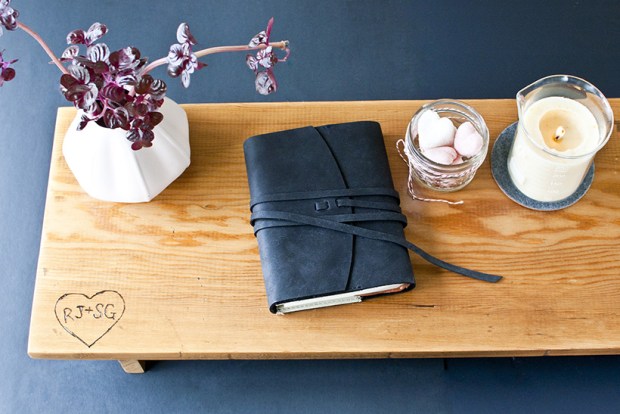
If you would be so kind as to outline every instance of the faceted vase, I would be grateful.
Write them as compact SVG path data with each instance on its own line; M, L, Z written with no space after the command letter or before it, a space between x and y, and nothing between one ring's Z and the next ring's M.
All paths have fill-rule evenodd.
M150 201L181 175L190 163L189 127L186 113L178 104L167 98L160 110L164 117L162 122L153 129L155 136L152 146L135 151L131 149L131 143L125 137L126 131L119 129L108 129L91 122L81 131L76 130L81 118L81 111L77 115L65 136L62 149L65 160L81 187L89 196L104 201L134 203Z

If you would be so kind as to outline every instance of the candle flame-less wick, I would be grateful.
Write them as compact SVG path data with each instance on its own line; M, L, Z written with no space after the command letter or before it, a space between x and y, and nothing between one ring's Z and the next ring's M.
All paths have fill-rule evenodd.
M556 129L555 133L554 138L553 136L554 141L558 142L562 139L566 132L564 128L561 126L560 126Z

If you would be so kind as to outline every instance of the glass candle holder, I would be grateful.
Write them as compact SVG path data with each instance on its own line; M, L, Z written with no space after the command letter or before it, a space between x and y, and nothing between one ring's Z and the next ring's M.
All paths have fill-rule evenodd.
M508 157L508 171L511 179L517 188L526 196L534 200L544 202L553 202L562 200L572 195L579 187L591 164L595 154L607 143L613 128L613 112L605 96L595 87L583 79L566 75L553 75L539 80L519 91L517 97L519 120L516 135Z
M414 115L407 128L404 149L410 165L410 174L415 181L430 189L443 192L453 192L461 189L470 183L484 160L488 151L489 137L488 129L483 118L475 109L460 101L443 99L423 105ZM474 127L483 140L482 147L476 155L469 157L462 157L462 162L447 165L438 163L425 156L420 146L418 130L420 118L428 111L433 111L441 117L449 118L457 129L464 122L470 122Z

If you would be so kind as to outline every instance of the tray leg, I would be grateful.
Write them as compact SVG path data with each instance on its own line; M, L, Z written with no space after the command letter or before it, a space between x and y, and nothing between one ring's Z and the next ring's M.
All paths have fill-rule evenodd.
M133 374L141 374L145 372L145 360L119 360L120 365L126 373Z

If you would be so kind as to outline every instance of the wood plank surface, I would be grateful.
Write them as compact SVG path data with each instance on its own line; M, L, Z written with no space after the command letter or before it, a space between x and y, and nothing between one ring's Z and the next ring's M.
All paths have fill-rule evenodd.
M189 359L351 358L616 354L620 348L620 145L617 126L607 146L597 155L595 181L585 197L572 207L556 212L537 212L522 207L505 197L490 175L489 156L469 187L445 197L465 202L455 206L411 200L407 194L407 168L397 153L394 142L403 137L410 117L426 101L378 101L362 102L262 103L184 105L190 121L192 163L183 175L150 203L126 204L99 202L82 192L60 154L63 136L76 111L70 108L59 108L34 296L28 352L34 358L146 360ZM408 293L370 299L363 303L277 316L268 313L256 242L249 221L249 196L242 146L243 140L252 135L296 127L356 120L377 120L382 126L396 188L401 194L402 211L408 216L407 238L430 253L455 264L506 276L498 285L479 282L434 267L411 254L418 287ZM489 127L492 144L500 132L518 118L514 100L466 100L481 112ZM620 99L611 99L617 119L620 115Z

